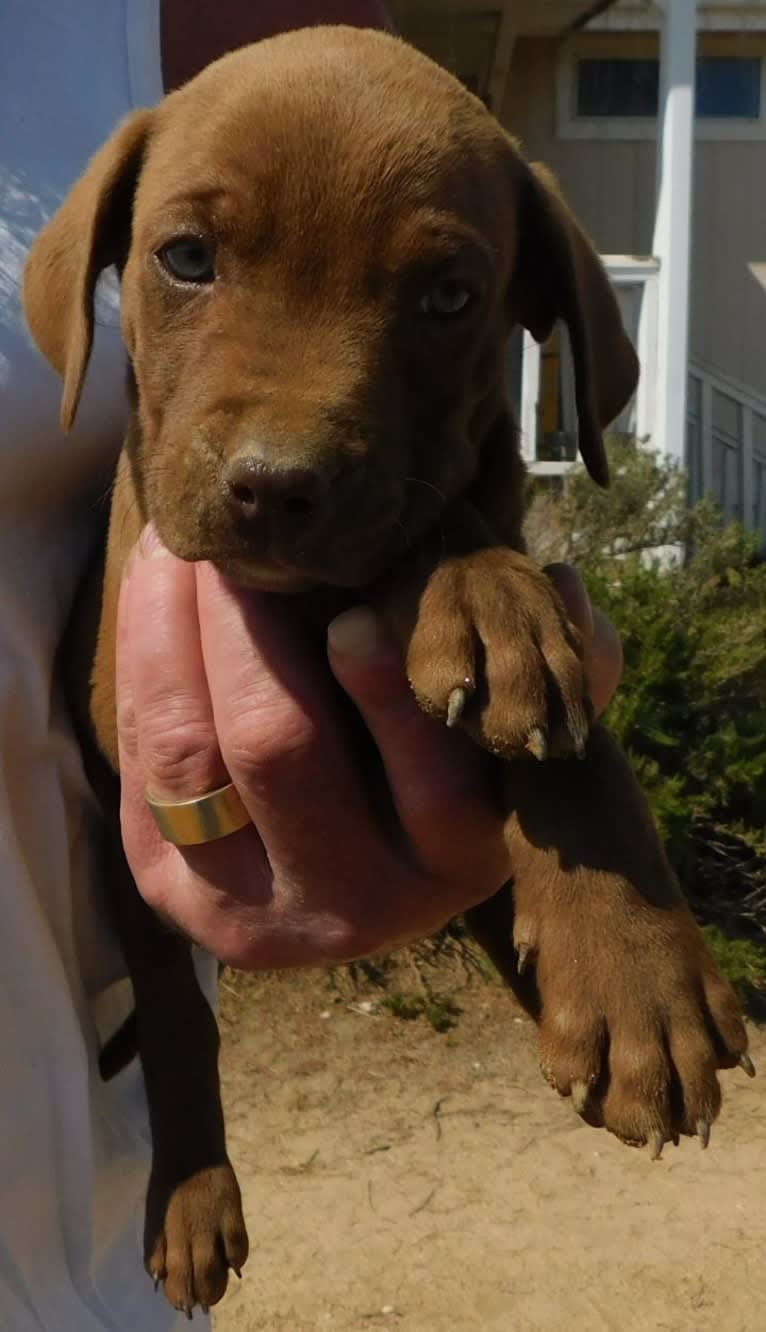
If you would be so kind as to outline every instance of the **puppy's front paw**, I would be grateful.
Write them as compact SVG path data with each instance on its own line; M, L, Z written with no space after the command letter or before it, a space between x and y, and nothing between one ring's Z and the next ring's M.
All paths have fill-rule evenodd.
M243 1217L240 1190L232 1167L225 1163L206 1168L172 1183L153 1170L148 1193L145 1238L145 1267L157 1287L163 1282L165 1296L171 1305L191 1318L193 1309L198 1305L207 1310L221 1299L226 1289L230 1268L238 1273L248 1257L248 1239Z
M569 622L560 599L548 578L524 556L501 547L447 560L436 568L422 594L407 656L407 670L414 692L424 709L454 725L459 721L489 751L509 758L527 751L537 758L583 752L588 732L589 712L579 635Z
M534 992L540 1031L540 1064L545 1078L562 1096L571 1097L576 1110L590 1125L603 1126L629 1145L649 1145L655 1159L666 1141L677 1141L680 1134L697 1135L705 1148L722 1102L717 1070L739 1064L750 1076L754 1071L747 1052L747 1036L735 996L718 971L699 927L683 903L663 911L645 907L629 914L593 911L590 901L605 889L590 894L584 880L578 893L567 898L532 894L516 912L514 940L518 962L524 972L518 984ZM614 902L624 895L615 881L610 885Z

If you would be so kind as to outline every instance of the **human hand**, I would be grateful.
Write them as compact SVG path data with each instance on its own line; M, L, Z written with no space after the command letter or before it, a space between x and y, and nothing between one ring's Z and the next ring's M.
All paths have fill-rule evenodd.
M349 610L330 625L327 651L333 676L357 706L382 760L394 818L382 817L359 758L326 661L289 599L235 589L210 564L191 565L175 559L148 532L125 580L120 603L117 654L123 840L133 875L147 903L224 961L248 969L314 965L360 956L430 934L455 914L492 895L510 875L501 814L492 796L487 758L461 734L447 730L421 713L411 694L400 657L369 608ZM217 842L180 849L162 840L143 797L146 788L165 801L192 798L234 780L254 824ZM616 634L591 606L574 570L554 565L549 571L584 639L594 705L600 711L616 686L622 664Z

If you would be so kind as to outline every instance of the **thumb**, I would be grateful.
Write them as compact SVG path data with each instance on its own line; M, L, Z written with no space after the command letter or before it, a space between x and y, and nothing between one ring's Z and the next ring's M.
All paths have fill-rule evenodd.
M438 863L444 856L445 828L449 828L450 840L470 825L473 829L471 841L475 847L477 829L485 823L490 842L495 846L501 821L488 794L488 766L480 749L459 731L453 731L423 713L410 689L400 652L371 608L362 605L341 615L330 624L328 632L328 654L333 674L357 707L379 750L400 822L425 864Z

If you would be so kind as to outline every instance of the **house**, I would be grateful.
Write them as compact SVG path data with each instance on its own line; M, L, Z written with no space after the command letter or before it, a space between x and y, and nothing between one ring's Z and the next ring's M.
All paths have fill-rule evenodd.
M522 142L527 155L553 167L570 202L596 243L616 285L625 321L639 349L643 378L635 401L617 425L688 467L692 499L711 492L726 513L766 533L766 1L661 0L438 0L394 0L390 7L403 34L463 79ZM517 384L525 453L533 472L558 475L573 464L576 436L568 350L563 329L541 351L528 336L512 358L511 373Z

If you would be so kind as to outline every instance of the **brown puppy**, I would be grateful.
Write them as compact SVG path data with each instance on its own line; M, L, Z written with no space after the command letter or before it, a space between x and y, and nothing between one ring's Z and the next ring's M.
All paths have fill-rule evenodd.
M602 729L590 734L579 640L550 584L522 553L522 467L505 391L504 346L518 322L543 340L559 317L567 324L574 354L581 452L596 481L607 482L601 433L635 388L637 366L602 265L543 170L530 166L484 107L439 67L390 36L328 27L283 36L228 56L158 106L121 124L33 247L26 274L26 310L37 343L64 379L63 424L74 417L91 346L93 289L100 269L115 262L122 273L122 325L130 363L131 424L116 481L90 713L99 747L116 771L113 628L124 559L150 517L170 550L188 560L208 560L249 586L305 595L316 586L367 590L403 640L412 687L426 709L471 733L497 755L515 883L469 915L471 927L540 1025L543 1071L584 1117L656 1153L678 1133L707 1135L721 1103L716 1068L749 1062L740 1014L677 890L642 798L622 756ZM147 1215L146 1263L175 1305L213 1304L247 1253L238 1189L226 1155L217 1079L217 1037L182 940L162 928L143 904L121 859L115 887L115 915L135 988L138 1039L152 1118L154 1157ZM101 774L98 782L114 814L117 794ZM574 751L582 762L532 761Z

